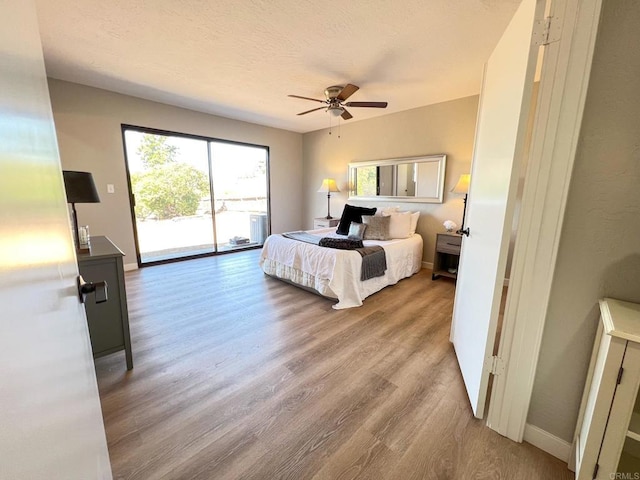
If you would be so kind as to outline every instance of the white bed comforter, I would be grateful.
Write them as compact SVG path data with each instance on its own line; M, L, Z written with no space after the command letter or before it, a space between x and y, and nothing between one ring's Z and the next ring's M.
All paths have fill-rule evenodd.
M364 281L360 280L362 257L357 251L327 248L287 238L277 234L268 237L263 247L260 264L265 273L314 289L324 296L338 298L338 303L332 308L339 309L361 306L363 299L389 285L393 285L403 278L409 277L420 270L423 247L423 240L418 233L406 239L397 239L386 241L378 241L368 240L364 241L364 246L381 245L386 252L387 269L384 276L374 278ZM334 228L308 231L319 237L337 236Z

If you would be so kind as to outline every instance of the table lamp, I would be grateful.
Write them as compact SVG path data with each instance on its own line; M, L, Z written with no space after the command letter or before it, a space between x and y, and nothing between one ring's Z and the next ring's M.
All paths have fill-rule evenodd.
M462 223L460 229L455 233L464 233L465 224L466 206L468 193L469 189L470 179L470 174L461 174L456 185L449 191L456 194L464 194L464 201Z
M326 219L332 219L330 212L330 200L331 192L341 192L338 188L334 179L328 178L324 178L321 185L317 192L321 193L327 193L327 201L328 211Z
M80 249L80 242L77 215L75 203L99 203L100 199L91 173L87 172L71 171L63 171L63 175L65 187L67 202L72 205L72 217L74 232L74 237L76 248L79 253L84 253L89 249Z

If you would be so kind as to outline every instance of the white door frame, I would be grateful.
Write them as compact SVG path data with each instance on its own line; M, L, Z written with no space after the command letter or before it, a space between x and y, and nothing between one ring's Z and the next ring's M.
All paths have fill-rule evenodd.
M535 122L509 287L498 356L505 361L504 373L495 377L492 390L487 422L490 428L517 442L522 442L530 402L555 267L568 192L581 125L600 14L602 0L553 0L551 14L553 20L549 38L550 43L545 49Z

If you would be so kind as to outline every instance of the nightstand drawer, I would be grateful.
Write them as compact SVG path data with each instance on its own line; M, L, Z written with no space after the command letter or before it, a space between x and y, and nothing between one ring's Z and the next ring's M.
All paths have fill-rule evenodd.
M336 218L329 219L323 218L315 218L314 221L314 229L327 228L337 227L340 221L340 219Z
M461 243L462 239L460 235L446 234L438 234L437 237L436 251L441 252L456 254L460 254Z

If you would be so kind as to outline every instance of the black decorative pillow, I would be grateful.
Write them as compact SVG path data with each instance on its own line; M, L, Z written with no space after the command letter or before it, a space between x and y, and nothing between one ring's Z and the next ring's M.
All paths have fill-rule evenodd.
M370 216L375 214L377 209L374 207L370 208L354 206L346 204L344 208L340 222L337 229L336 233L343 235L348 235L350 226L352 222L358 223L362 223L362 215L368 215Z
M367 226L365 224L352 222L349 228L348 235L347 239L354 240L363 240L365 230Z

